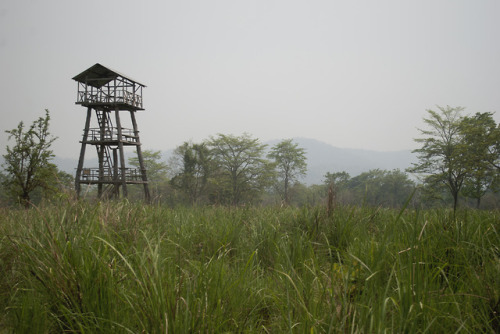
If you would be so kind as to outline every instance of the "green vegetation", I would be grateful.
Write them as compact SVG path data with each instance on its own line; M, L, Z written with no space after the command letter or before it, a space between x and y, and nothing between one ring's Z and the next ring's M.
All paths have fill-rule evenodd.
M60 186L59 176L66 177L67 173L59 174L56 166L49 161L53 158L53 154L50 148L56 138L52 137L49 131L49 124L50 118L49 111L45 110L45 117L39 117L27 130L22 121L18 124L17 128L5 131L9 136L9 140L13 138L15 145L6 147L7 153L2 157L6 160L3 165L5 173L1 178L2 184L7 198L22 205L27 208L30 206L33 194L37 191L43 191L48 195L54 192Z
M298 179L306 174L307 170L307 165L305 153L305 149L299 148L297 143L293 143L292 139L286 139L288 140L283 140L271 148L268 158L273 159L277 169L278 182L276 182L275 188L283 200L286 204L290 204L289 191L290 185L298 182Z
M273 177L273 167L269 161L264 158L264 151L267 145L261 144L258 139L254 138L247 134L239 136L219 134L215 137L212 137L208 143L216 166L214 173L215 192L212 196L213 202L217 203L235 205L254 202L270 184Z
M452 206L455 211L458 206L487 209L498 209L500 201L499 187L500 183L500 126L493 118L493 114L488 112L462 116L463 108L438 107L438 111L428 110L428 117L423 119L427 129L420 130L422 137L414 140L422 146L414 151L419 161L405 171L373 169L352 177L344 171L330 171L325 174L322 184L304 185L299 179L307 173L306 150L289 138L269 147L247 133L240 136L218 134L198 143L186 142L177 147L167 163L162 158L160 151L144 150L143 162L146 167L153 203L172 206L199 205L288 205L295 206L312 205L324 205L330 198L344 205L361 205L394 208L401 208L406 205L406 199L412 195L411 208L431 208ZM0 177L0 206L5 207L12 204L21 204L25 207L49 202L55 198L73 196L71 188L72 177L58 170L50 161L53 156L50 146L54 140L48 132L49 116L48 111L45 118L36 120L26 132L21 121L17 129L7 131L17 144L12 148L8 147ZM128 185L128 197L131 201L143 199L143 186ZM87 198L97 197L95 187L88 186L83 196ZM129 158L130 166L140 167L138 158ZM413 179L407 173L413 173Z
M453 207L456 211L461 191L468 197L476 199L478 208L480 201L487 191L496 191L495 183L498 183L500 159L500 124L498 128L491 113L477 113L473 117L460 115L464 108L460 107L438 107L439 111L427 110L429 116L423 120L429 129L419 130L424 137L414 140L422 144L421 148L414 150L420 160L412 167L407 170L412 173L421 174L428 193L438 193L443 185L453 198Z
M151 197L156 200L161 194L162 190L166 190L163 186L168 183L167 173L169 172L169 166L161 160L161 151L146 150L142 151L143 163L147 172L147 175L150 187ZM143 187L130 187L129 198L138 200L142 200L144 196L144 192ZM138 157L129 157L129 165L140 169L140 163Z
M175 170L174 175L171 181L172 186L180 192L182 196L181 202L195 204L206 202L211 184L216 184L216 182L211 182L212 178L212 173L214 169L213 162L209 149L206 143L196 144L185 142L174 151L174 155L170 161Z
M27 210L1 209L0 218L0 332L29 333L77 332L82 333L180 333L188 332L337 333L452 333L456 332L497 333L500 329L500 216L498 211L462 211L434 210L420 211L346 206L338 205L328 217L323 207L282 208L232 207L200 207L171 209L159 206L145 206L121 202L89 204L81 201Z
M330 184L334 185L337 201L346 204L361 204L371 206L381 206L395 208L400 208L405 206L407 200L415 190L416 185L414 181L410 180L406 174L398 170L388 171L376 169L365 172L357 176L351 178L348 173L343 172L339 173L326 173L323 189L326 189ZM414 195L411 200L416 200Z

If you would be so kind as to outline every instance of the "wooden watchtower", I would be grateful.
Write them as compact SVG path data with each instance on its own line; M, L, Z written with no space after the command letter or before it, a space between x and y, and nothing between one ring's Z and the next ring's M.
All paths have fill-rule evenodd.
M147 177L142 154L138 128L134 112L143 110L143 103L142 90L146 86L98 63L72 78L77 81L78 89L76 103L87 108L87 115L81 145L81 150L75 180L75 189L79 197L82 184L97 185L99 198L104 197L119 197L121 186L123 198L128 196L127 184L143 184L145 200L150 202L150 196ZM84 162L87 144L96 147L98 161L98 167L84 167ZM124 147L135 147L140 168L131 168L126 166L124 151ZM124 120L120 119L120 112L129 112L132 128L126 128L122 126ZM95 113L95 118L91 116Z

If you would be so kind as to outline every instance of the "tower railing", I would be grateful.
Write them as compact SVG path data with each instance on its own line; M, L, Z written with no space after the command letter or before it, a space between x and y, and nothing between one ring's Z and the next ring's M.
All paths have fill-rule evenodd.
M103 168L103 173L101 177L100 175L99 168L82 168L81 181L85 183L85 182L94 183L104 182L108 183L113 181L120 182L124 181L123 174L126 182L133 182L142 181L141 172L139 168L124 168L125 174L122 173L122 169L118 169L118 173L116 175L112 168Z
M93 91L78 91L77 98L77 103L82 104L98 104L102 103L107 104L111 104L115 103L126 104L139 108L143 108L143 103L142 96L126 90L122 89L123 90L116 90L111 94L101 90Z
M128 128L122 128L121 131L122 136L121 140L130 143L137 143L138 139L133 130ZM102 140L105 141L119 141L118 134L118 127L113 127L111 128L107 128L104 132ZM88 133L88 137L90 141L97 142L101 141L101 128L90 128Z

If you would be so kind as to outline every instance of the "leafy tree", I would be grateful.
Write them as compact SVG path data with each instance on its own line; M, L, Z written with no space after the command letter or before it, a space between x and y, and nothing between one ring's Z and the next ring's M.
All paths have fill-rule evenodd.
M5 178L3 183L11 197L19 202L27 209L30 204L30 196L32 192L39 188L46 190L53 189L53 184L49 181L53 180L54 170L57 170L50 161L54 156L50 148L56 138L51 136L49 132L49 125L50 117L49 112L47 109L44 117L40 117L26 130L23 121L19 123L17 128L5 132L9 134L9 140L14 139L14 147L7 146L7 153L3 155L4 159Z
M468 158L466 162L469 172L464 184L462 192L467 196L476 199L476 205L479 209L481 199L492 186L498 178L498 174L500 170L500 129L493 118L493 113L477 113L472 116L468 116L463 118L460 124L460 130L462 137L463 143L467 149Z
M310 205L308 206L324 205L325 200L325 196L326 190L324 185L319 185L315 184L308 186L301 183L294 183L290 188L290 204L298 206Z
M447 186L443 183L437 183L433 184L425 183L421 183L419 186L419 191L418 191L420 203L423 206L428 208L435 207L440 207L448 205L453 199L449 190Z
M465 180L462 188L462 192L465 196L476 200L476 208L479 208L481 203L481 199L488 191L492 189L497 179L496 175L494 171L490 169L473 168L470 172L470 174Z
M330 194L330 191L332 191L332 199L336 202L343 203L347 203L347 186L350 179L349 173L344 171L338 172L333 173L327 172L324 176L323 184L324 184L325 193Z
M273 175L272 166L263 156L266 145L260 144L258 139L252 138L247 134L240 136L218 134L216 137L211 138L208 143L217 169L214 175L217 183L219 200L225 201L235 205L239 204L245 200L251 200L256 198L269 184Z
M212 160L211 153L206 143L197 144L185 142L174 150L174 159L173 163L178 168L170 183L176 188L182 191L189 200L191 204L197 204L206 193L208 183L212 168Z
M162 161L162 155L161 151L147 150L142 151L143 161L145 167L147 172L148 181L153 182L160 182L166 180L169 167L166 163ZM135 168L139 168L140 166L138 157L129 157L129 164Z
M397 169L392 171L375 169L363 173L348 180L345 186L346 192L351 193L350 201L354 203L362 203L374 206L381 206L398 208L403 206L411 195L415 187L415 183L409 179L407 174Z
M299 148L297 143L293 143L291 139L287 139L280 142L271 148L271 150L267 157L274 160L278 173L277 173L279 180L276 188L282 197L285 203L289 205L289 188L293 183L297 182L299 178L305 175L307 170L307 166L305 152L304 148Z
M160 195L160 189L162 185L168 182L167 175L169 171L169 166L162 160L162 156L161 151L147 150L143 150L142 154L144 166L146 170L149 185L152 193L152 197L157 199ZM138 157L129 157L129 164L136 168L140 168L140 165Z
M9 195L4 186L0 187L0 209L1 207L5 207L8 205L9 201L10 200ZM2 185L6 183L7 177L4 173L0 172L0 185Z
M327 172L324 176L324 181L325 185L329 186L330 184L334 184L338 189L346 187L347 184L351 177L350 177L349 173L343 171L341 172L337 172L333 173Z
M379 190L381 195L381 199L380 203L386 206L393 207L402 207L411 196L416 186L414 181L411 180L406 173L396 169L397 170L388 171L384 174L381 186Z
M56 178L56 183L58 188L58 192L60 193L71 194L73 195L74 191L74 176L64 171L58 170L55 176Z
M467 149L462 140L460 129L462 107L452 108L448 106L446 108L438 106L439 112L428 110L428 118L423 119L429 129L418 129L424 137L415 139L416 142L422 144L422 147L412 152L417 153L418 162L408 169L409 172L414 173L423 174L424 182L431 185L435 185L439 183L446 185L453 198L453 207L456 211L459 193L468 174L468 164L467 159L469 159Z
M56 166L51 164L47 173L48 178L47 182L51 186L48 188L44 188L40 187L36 189L31 193L30 198L30 202L36 204L48 201L58 201L62 199L72 199L76 198L76 194L74 190L74 176L64 171L59 170Z
M387 195L382 194L381 190L384 180L387 171L378 169L374 169L367 172L361 173L361 174L350 179L347 186L354 196L354 200L359 203L363 202L362 203L370 205L382 205L382 200Z

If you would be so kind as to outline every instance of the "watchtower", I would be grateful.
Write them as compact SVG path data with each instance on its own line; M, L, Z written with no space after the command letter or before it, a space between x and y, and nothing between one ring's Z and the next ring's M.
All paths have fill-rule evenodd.
M147 176L142 155L139 133L135 116L135 112L143 110L143 103L142 90L146 86L98 63L72 78L77 82L78 90L76 103L87 108L87 115L81 145L81 150L75 180L75 189L79 197L82 184L97 185L99 198L106 196L119 197L121 186L123 198L128 196L127 184L143 184L146 202L150 200ZM98 167L84 167L84 162L87 144L96 147L98 161ZM124 147L135 147L140 168L131 168L126 166L124 151ZM119 112L129 112L132 128L123 127ZM91 117L95 112L95 118Z

